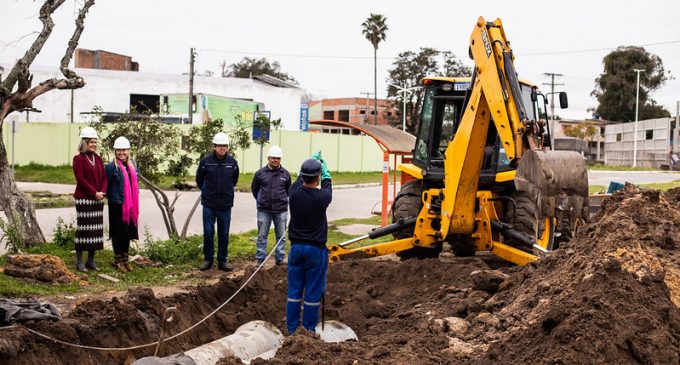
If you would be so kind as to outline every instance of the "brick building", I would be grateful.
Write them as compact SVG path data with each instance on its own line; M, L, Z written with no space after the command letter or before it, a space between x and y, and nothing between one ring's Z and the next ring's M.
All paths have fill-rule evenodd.
M333 120L359 124L374 124L374 99L358 98L347 98L325 99L309 102L309 120ZM378 124L381 125L389 124L390 121L396 122L399 117L399 110L392 105L392 101L385 99L378 99Z
M75 54L75 68L82 68L124 71L139 71L139 65L137 62L133 62L131 57L110 52L99 50L76 49Z

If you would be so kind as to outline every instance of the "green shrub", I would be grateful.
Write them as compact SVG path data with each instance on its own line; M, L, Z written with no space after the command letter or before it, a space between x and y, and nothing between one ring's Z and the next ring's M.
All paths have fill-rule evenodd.
M20 250L24 245L22 230L20 224L21 223L11 223L0 218L0 230L2 230L0 237L0 242L4 242L8 253L13 254L20 252ZM19 220L14 220L17 222Z
M139 250L139 254L155 261L159 261L165 264L186 264L198 260L202 260L203 256L202 247L202 236L192 236L185 240L180 240L176 237L169 240L161 240L153 239L147 231L144 239L145 243L143 248Z
M75 243L75 238L76 228L73 222L65 223L63 219L59 216L53 235L53 243L59 246L64 247L73 247Z

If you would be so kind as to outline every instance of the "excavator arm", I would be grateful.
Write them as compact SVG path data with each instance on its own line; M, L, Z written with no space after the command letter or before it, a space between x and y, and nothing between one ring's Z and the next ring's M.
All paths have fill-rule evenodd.
M502 145L509 160L515 165L525 149L536 145L535 136L526 115L526 110L519 95L520 91L519 83L514 69L512 53L500 19L496 19L493 23L488 23L480 16L470 37L470 50L475 62L475 67L471 94L457 131L445 154L445 184L440 193L442 218L438 237L445 237L449 232L454 233L470 234L474 231L476 197L486 138L490 123L495 123Z

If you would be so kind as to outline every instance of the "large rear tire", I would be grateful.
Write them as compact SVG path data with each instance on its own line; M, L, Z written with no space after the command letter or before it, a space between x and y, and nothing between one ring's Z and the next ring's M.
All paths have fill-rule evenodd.
M418 216L423 206L422 199L422 193L423 189L421 180L413 180L404 184L394 201L392 209L392 221L393 223L399 220ZM441 243L434 248L417 247L396 253L398 257L404 260L415 258L421 259L426 258L437 258L441 252L442 248ZM414 232L414 228L408 228L395 232L393 235L395 239L402 239L412 237Z
M537 205L526 192L520 191L515 191L511 196L514 202L508 202L505 217L505 222L511 224L514 229L525 234L536 242L539 231L539 224L538 209ZM508 238L506 242L515 247L531 253L533 252L533 247L529 247L524 243Z

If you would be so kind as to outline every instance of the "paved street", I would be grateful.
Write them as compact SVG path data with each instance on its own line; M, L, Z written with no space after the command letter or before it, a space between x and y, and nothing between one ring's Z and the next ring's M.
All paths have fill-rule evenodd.
M328 211L328 217L329 221L345 218L366 218L371 216L371 210L375 205L379 209L381 191L379 186L355 188L335 188L333 200ZM143 189L140 194L140 236L146 228L153 237L164 239L168 237L159 209L153 196L149 190ZM234 206L232 210L231 232L236 233L248 231L256 228L256 207L254 197L249 193L236 193ZM67 222L75 220L75 207L37 210L38 221L47 239L51 238L59 216ZM181 192L175 206L175 218L180 231L192 206L199 195L199 192ZM74 186L68 185L36 183L25 183L19 182L19 189L23 191L50 191L56 193L70 193L74 192ZM202 234L201 205L199 205L189 225L188 234ZM104 209L105 223L108 223L107 209ZM174 192L167 192L169 198L174 199Z
M621 183L630 182L636 184L659 183L664 183L676 180L680 180L680 172L646 171L591 171L589 173L589 185L599 185L608 186L611 181L619 182Z
M381 186L370 186L368 187L335 187L333 201L328 211L329 221L345 218L366 218L371 216L372 210L380 210ZM610 181L625 182L630 182L638 184L658 182L669 182L675 180L680 180L680 173L674 172L646 172L602 171L589 171L589 185L599 185L608 186ZM143 189L140 194L140 236L146 229L155 238L166 239L168 236L158 207L150 191ZM256 208L254 199L250 193L236 193L235 204L232 213L231 232L236 233L248 231L256 228ZM75 208L68 208L41 209L37 211L38 220L47 239L50 241L59 216L67 222L75 220ZM181 192L175 207L175 217L178 228L180 230L192 205L199 195L199 192ZM72 193L75 188L71 185L36 183L27 183L19 182L18 187L24 191L50 191L56 193ZM201 208L200 204L188 227L188 234L202 234ZM168 192L169 199L174 198L174 193ZM106 208L105 210L105 223L108 219ZM4 251L4 247L0 247L0 253Z

